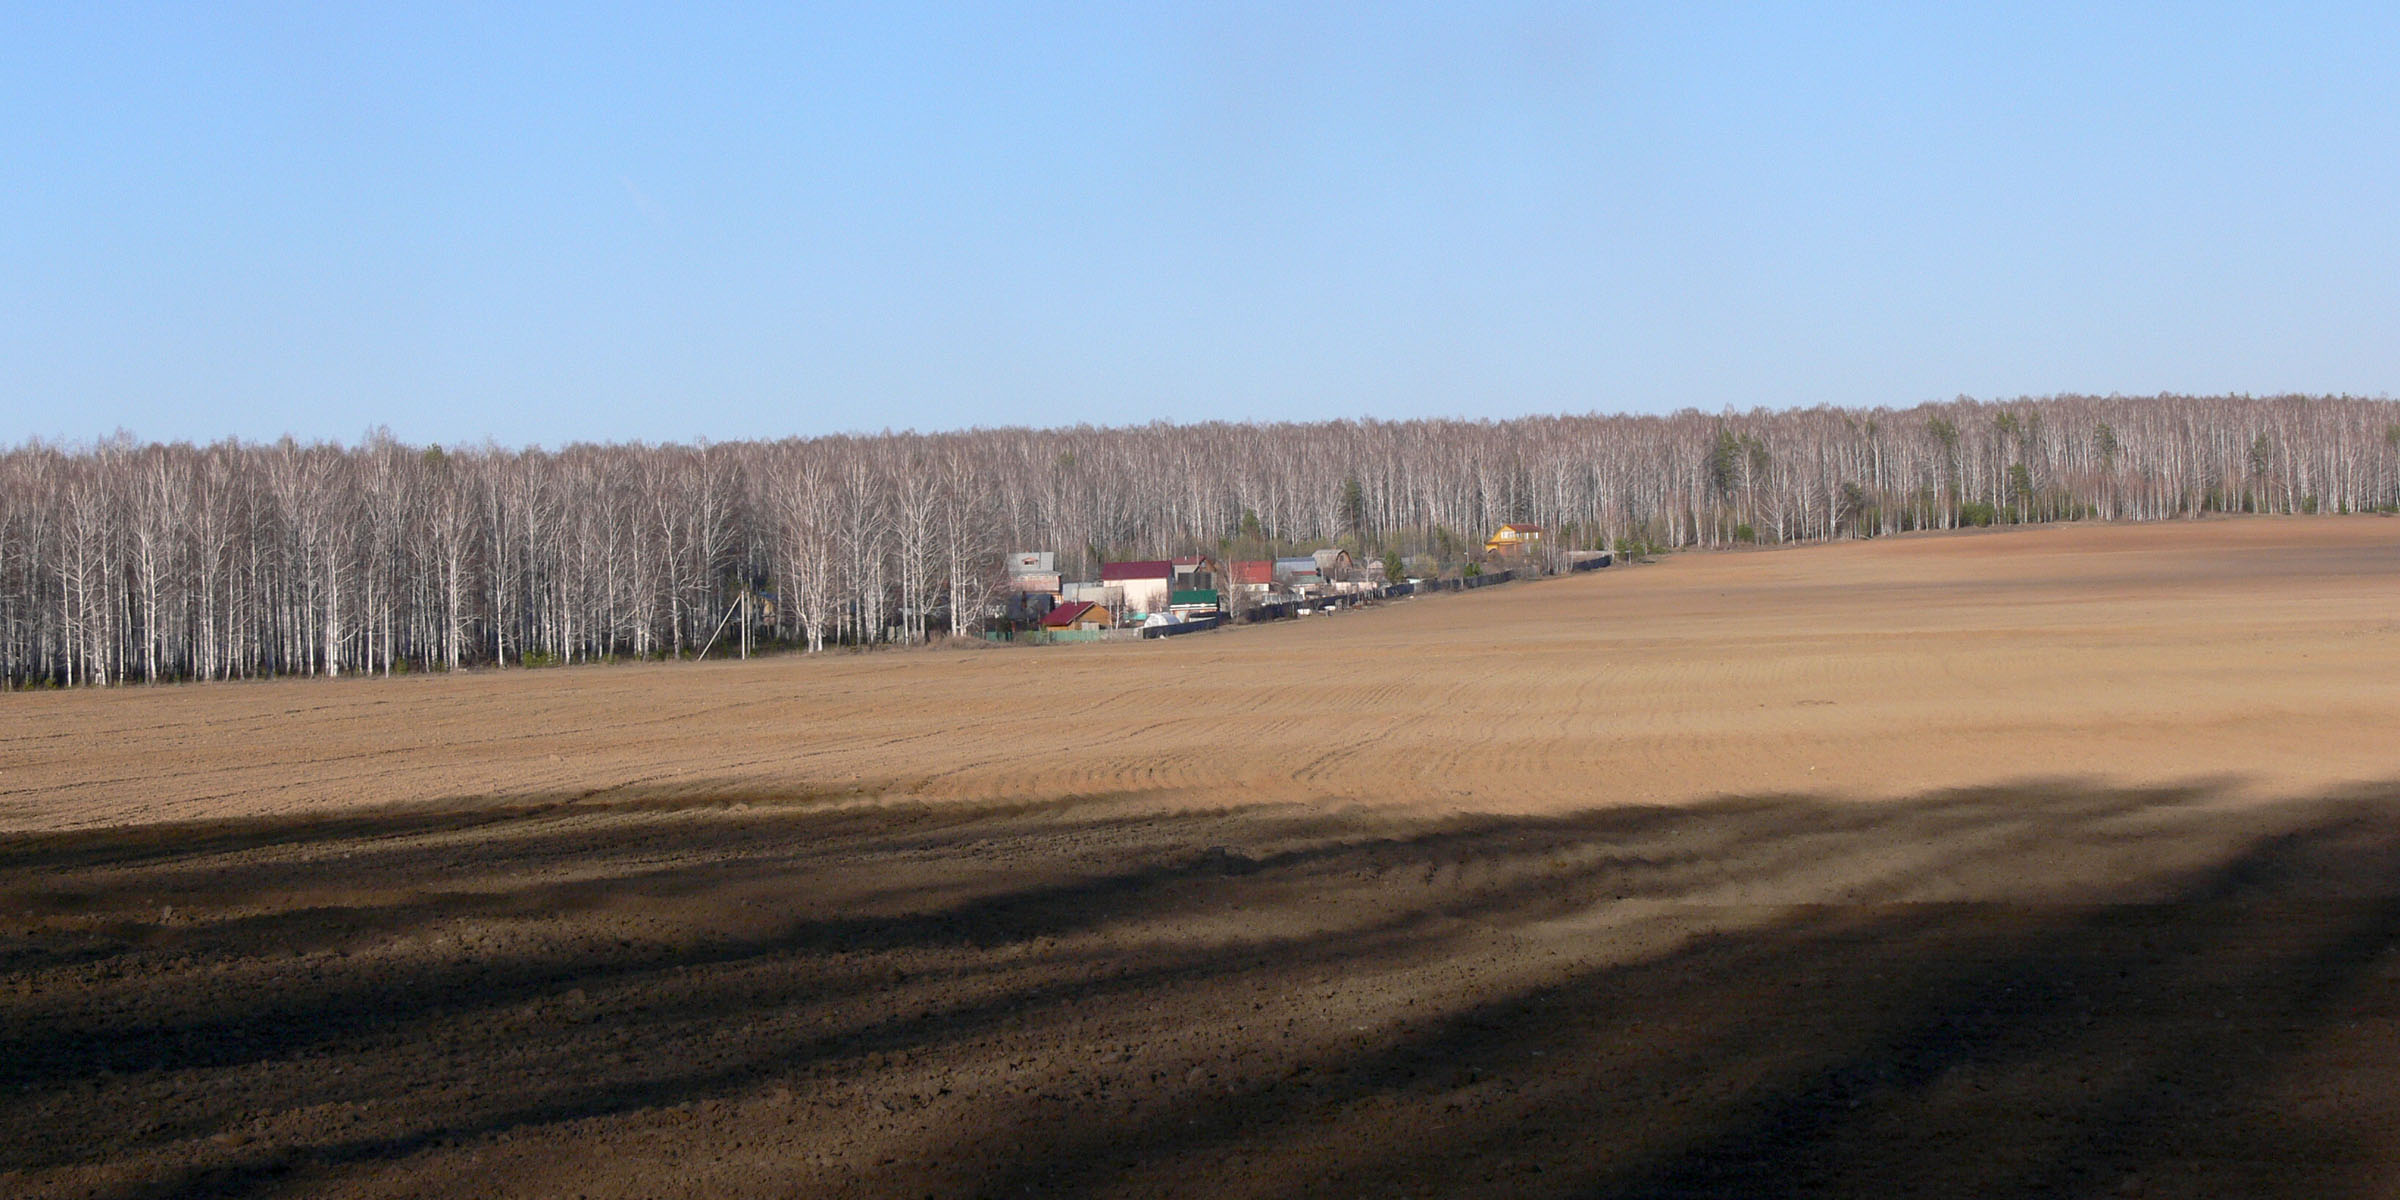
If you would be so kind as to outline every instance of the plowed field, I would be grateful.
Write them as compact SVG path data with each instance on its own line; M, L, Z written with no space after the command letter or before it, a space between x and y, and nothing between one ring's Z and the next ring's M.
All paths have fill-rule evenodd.
M1507 1195L1572 1196L2364 1196L2400 1192L2400 520L2365 517L2066 527L1706 555L1161 642L0 695L0 1196Z

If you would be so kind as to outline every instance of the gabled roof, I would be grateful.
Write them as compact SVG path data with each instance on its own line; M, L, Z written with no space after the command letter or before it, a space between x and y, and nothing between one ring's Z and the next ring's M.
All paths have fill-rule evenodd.
M1231 564L1232 580L1237 584L1271 584L1274 580L1275 564L1273 560L1237 560Z
M1174 564L1164 560L1104 564L1102 574L1102 582L1117 582L1135 580L1171 580Z
M1098 607L1093 601L1074 601L1058 606L1045 616L1042 623L1046 627L1056 627L1061 628L1073 625ZM1104 619L1107 615L1106 609L1099 609L1099 613Z
M1508 523L1499 527L1501 532L1532 533L1537 534L1543 532L1543 527L1537 524L1527 523Z

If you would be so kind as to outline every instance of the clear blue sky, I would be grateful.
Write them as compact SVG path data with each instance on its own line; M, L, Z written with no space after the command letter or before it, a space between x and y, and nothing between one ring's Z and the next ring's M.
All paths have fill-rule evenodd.
M915 427L1864 404L2059 392L2400 391L2400 6L1662 4L1560 7L1170 4L553 8L352 4L112 6L0 2L0 437L354 438L378 423L415 442L713 439Z

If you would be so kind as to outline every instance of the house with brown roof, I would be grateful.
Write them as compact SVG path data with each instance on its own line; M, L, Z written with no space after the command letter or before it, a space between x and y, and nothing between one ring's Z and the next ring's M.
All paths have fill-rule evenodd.
M1174 568L1173 586L1176 590L1197 589L1216 589L1222 571L1216 561L1204 555L1178 557L1171 562Z

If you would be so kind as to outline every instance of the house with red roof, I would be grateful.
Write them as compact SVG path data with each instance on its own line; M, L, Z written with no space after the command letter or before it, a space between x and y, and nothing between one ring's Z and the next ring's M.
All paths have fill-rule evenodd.
M1113 614L1106 608L1092 601L1070 601L1055 608L1042 619L1043 628L1050 630L1101 630L1113 628L1115 624Z
M1256 600L1262 599L1277 590L1276 562L1271 559L1235 560L1229 564L1228 575L1231 588Z
M1106 563L1102 570L1102 584L1121 589L1122 601L1126 613L1141 616L1168 609L1176 575L1176 565L1170 560Z

